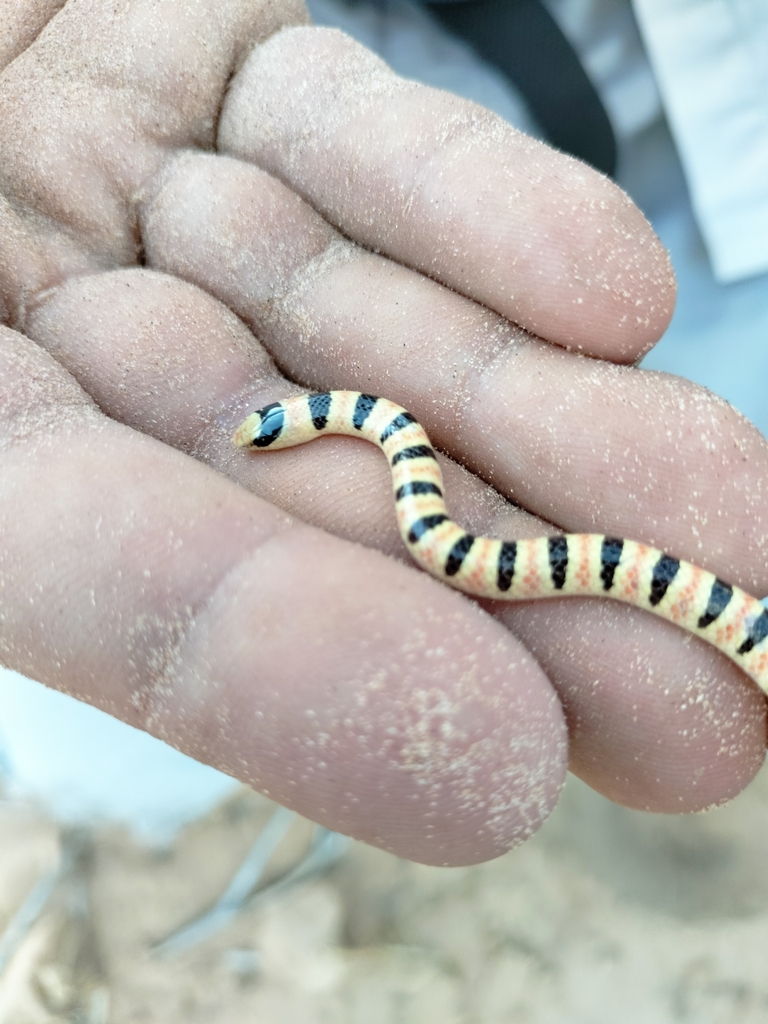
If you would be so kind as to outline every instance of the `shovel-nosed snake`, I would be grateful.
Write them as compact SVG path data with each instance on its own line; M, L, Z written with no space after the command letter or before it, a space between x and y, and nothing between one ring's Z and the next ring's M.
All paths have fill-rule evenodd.
M327 433L361 437L381 447L390 464L399 530L412 557L436 578L470 595L506 601L518 601L566 596L609 597L655 613L709 642L729 657L768 694L768 612L758 600L707 571L640 542L598 534L562 534L515 541L504 541L471 535L447 515L440 468L425 431L410 413L387 399L352 391L333 391L293 397L264 407L244 420L232 438L238 447L274 450L300 445Z

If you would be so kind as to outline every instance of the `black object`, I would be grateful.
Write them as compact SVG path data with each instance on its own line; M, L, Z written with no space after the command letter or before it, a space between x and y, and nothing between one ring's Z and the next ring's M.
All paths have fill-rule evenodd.
M450 32L470 43L478 55L504 72L524 96L535 118L553 145L583 160L610 176L614 176L616 167L616 142L610 122L600 99L571 45L540 0L434 0L424 5Z

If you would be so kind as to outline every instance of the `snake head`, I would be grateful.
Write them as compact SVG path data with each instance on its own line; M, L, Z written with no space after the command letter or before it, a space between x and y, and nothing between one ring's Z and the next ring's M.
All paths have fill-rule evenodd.
M272 444L282 432L285 421L285 413L282 403L276 402L269 405L251 414L240 424L233 436L233 442L238 447L252 447L265 448Z

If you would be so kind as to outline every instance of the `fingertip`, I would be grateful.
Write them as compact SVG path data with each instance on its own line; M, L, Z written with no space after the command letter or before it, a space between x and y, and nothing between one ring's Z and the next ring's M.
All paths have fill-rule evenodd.
M543 665L561 697L570 728L570 770L603 795L627 807L660 813L687 813L705 810L734 798L751 781L765 760L767 702L757 687L726 658L698 638L683 635L678 626L653 618L640 610L608 602L571 601L569 609L534 607L515 610L508 621Z
M278 535L232 576L186 644L182 657L191 681L197 665L215 666L217 685L213 691L182 679L182 690L195 688L205 703L214 699L220 728L217 766L321 824L415 861L444 865L470 864L497 857L530 836L553 809L565 777L568 741L560 703L538 665L507 632L470 602L384 556L301 529ZM210 719L213 708L202 707L203 719Z
M525 326L534 334L590 356L620 363L636 363L663 335L675 311L677 283L669 254L642 212L616 183L571 157L545 148L545 159L552 162L551 175L553 184L541 218L540 263L546 267L551 290L537 288L531 295Z
M232 85L220 121L220 149L254 162L289 185L350 238L426 274L498 312L540 338L589 355L627 363L635 362L661 337L674 311L676 286L668 254L643 214L616 184L587 165L522 134L490 111L453 95L399 78L377 57L339 31L320 28L292 28L280 33L253 54Z

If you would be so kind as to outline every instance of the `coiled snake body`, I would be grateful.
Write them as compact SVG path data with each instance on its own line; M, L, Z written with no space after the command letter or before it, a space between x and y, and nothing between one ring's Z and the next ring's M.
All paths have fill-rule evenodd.
M294 397L256 411L239 426L232 439L237 446L272 450L300 445L326 433L359 436L380 446L391 468L398 527L411 556L433 576L473 596L509 601L568 596L610 597L657 614L700 637L724 652L768 694L768 612L758 600L702 569L637 541L595 534L564 534L512 542L473 536L447 516L440 468L425 431L410 413L389 400L353 391L334 391Z

